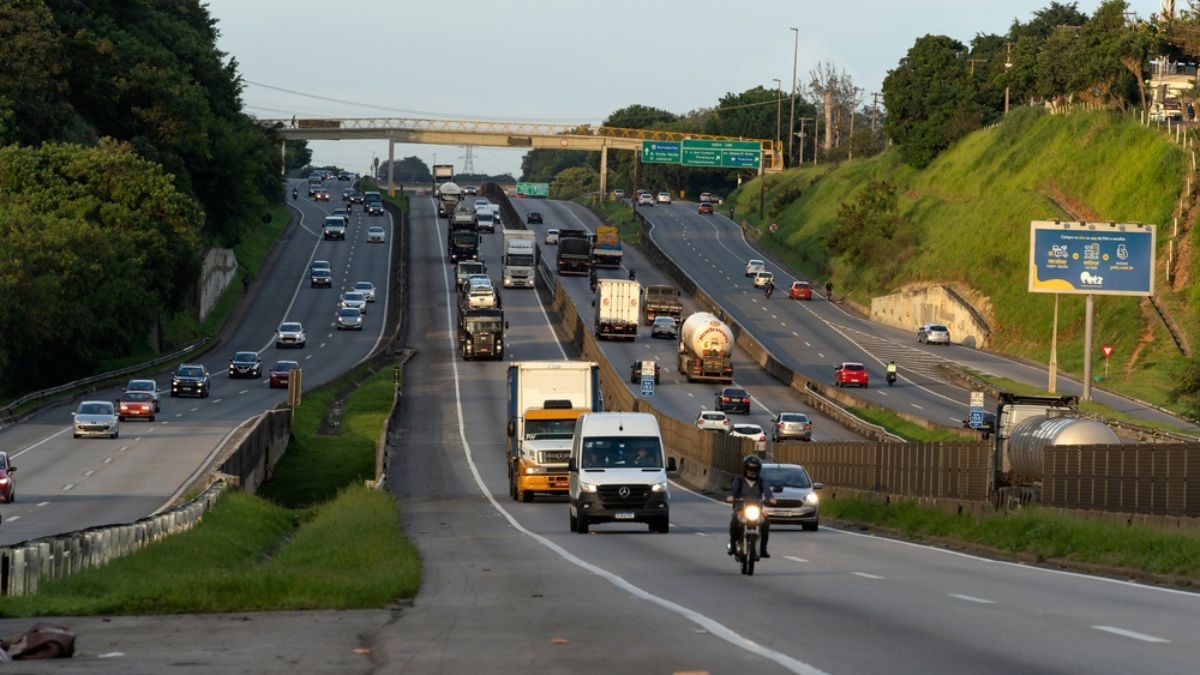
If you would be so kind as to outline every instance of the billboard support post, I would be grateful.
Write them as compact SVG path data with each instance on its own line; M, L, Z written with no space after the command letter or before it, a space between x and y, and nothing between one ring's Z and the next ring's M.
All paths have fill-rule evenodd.
M1060 294L1056 293L1054 297L1054 303L1051 346L1050 351L1048 383L1047 390L1049 394L1056 394L1057 365L1057 329L1059 314L1059 304Z
M1085 298L1086 302L1085 307L1084 350L1083 356L1084 362L1083 385L1080 401L1092 401L1091 393L1092 349L1094 322L1094 294L1087 294Z

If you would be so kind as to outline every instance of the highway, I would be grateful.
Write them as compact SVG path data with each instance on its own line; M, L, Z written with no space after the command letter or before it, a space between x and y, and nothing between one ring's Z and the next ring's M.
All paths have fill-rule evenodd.
M814 533L779 527L772 532L771 553L753 578L742 576L724 552L729 507L676 485L672 487L672 529L669 535L649 534L644 526L604 524L585 537L568 531L567 507L561 500L543 499L526 505L508 499L504 453L504 362L462 362L455 356L451 268L445 261L445 229L427 198L413 200L409 342L417 355L406 366L402 432L387 486L397 495L407 531L421 551L425 577L421 592L374 644L372 662L408 672L728 672L1061 673L1194 672L1200 648L1192 637L1200 612L1200 595L1001 562L825 527ZM504 296L513 359L563 357L534 293L508 290ZM495 278L499 236L484 235L484 254Z
M915 342L915 329L906 331L873 322L823 299L823 280L813 279L814 301L789 301L786 291L797 277L749 244L738 226L722 214L700 215L695 203L679 202L638 208L651 225L653 241L703 289L787 366L815 380L832 383L834 366L843 361L860 361L868 367L873 387L853 392L872 402L939 423L953 425L967 417L969 392L944 380L936 371L937 363L950 362L1043 388L1048 380L1045 369L992 353L958 345L944 346L920 345ZM1094 400L1137 418L1170 424L1200 434L1200 426L1143 404L1093 388ZM776 275L777 292L769 302L744 274L746 262L752 258L766 259L768 269ZM900 368L901 379L893 388L884 387L884 364L893 358ZM1080 383L1059 377L1059 393L1080 395Z
M107 524L131 522L166 507L209 462L225 438L243 422L285 401L285 389L269 389L265 375L258 381L227 378L227 362L237 350L259 351L266 371L278 359L298 360L303 368L305 389L315 387L340 375L371 352L383 334L388 296L392 225L391 216L369 217L356 208L345 241L325 241L320 238L322 219L340 204L340 189L350 184L329 183L333 201L317 203L305 198L290 203L296 215L278 245L275 259L251 287L247 311L224 345L198 359L211 373L210 398L170 398L170 371L155 375L161 393L161 409L154 423L132 419L121 424L119 439L72 438L71 423L75 403L49 407L22 423L0 430L0 444L15 466L16 502L0 506L0 545ZM363 332L334 331L333 319L341 287L348 288L361 279L375 283L379 299L369 307ZM302 321L309 338L306 349L276 350L273 340L275 329L284 319ZM334 274L335 289L311 289L308 282L308 266L312 259L330 260ZM366 227L378 223L389 233L389 244L366 244ZM87 394L88 400L115 400L121 391L111 388Z

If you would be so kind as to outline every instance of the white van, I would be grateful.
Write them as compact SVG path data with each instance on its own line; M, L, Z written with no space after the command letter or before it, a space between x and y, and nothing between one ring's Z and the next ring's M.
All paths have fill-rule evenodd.
M575 427L569 464L569 505L571 530L585 535L593 523L632 521L646 523L652 532L665 533L669 532L669 490L667 473L676 471L675 458L666 459L657 419L650 413L615 412L583 413Z
M495 232L495 219L493 211L487 207L477 207L475 211L475 222L478 231Z

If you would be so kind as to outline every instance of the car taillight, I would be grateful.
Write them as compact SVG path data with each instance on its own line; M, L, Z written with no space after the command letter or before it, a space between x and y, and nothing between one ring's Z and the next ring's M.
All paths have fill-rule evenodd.
M758 439L759 442L764 442L767 440L766 439L765 435L760 435L760 436Z
M749 401L750 403L749 398L743 398L742 401L743 403L747 403L748 405Z

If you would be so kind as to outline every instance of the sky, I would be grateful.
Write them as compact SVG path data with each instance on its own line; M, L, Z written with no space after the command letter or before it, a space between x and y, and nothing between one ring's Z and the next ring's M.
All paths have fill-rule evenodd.
M579 123L598 123L614 110L637 102L680 114L716 105L721 96L761 86L773 89L777 77L788 91L796 48L796 77L803 86L818 63L827 62L848 73L867 101L920 35L944 34L968 44L977 33L1005 33L1014 19L1025 21L1051 0L866 0L835 2L816 0L602 0L453 0L345 0L339 3L302 0L209 0L206 4L219 29L218 48L235 58L245 85L243 101L249 114L263 118L315 117L405 117ZM315 165L332 164L366 174L373 158L387 159L387 141L310 141ZM473 152L476 172L519 176L522 150L478 147ZM415 155L430 163L452 163L458 172L464 166L464 147L396 145L396 159ZM1160 0L1129 0L1130 9L1144 19L1159 10ZM1078 0L1080 10L1090 15L1101 0Z

